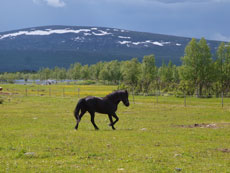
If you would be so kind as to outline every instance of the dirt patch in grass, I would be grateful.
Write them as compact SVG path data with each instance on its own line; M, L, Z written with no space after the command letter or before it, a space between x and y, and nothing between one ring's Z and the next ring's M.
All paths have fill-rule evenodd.
M0 95L11 95L11 93L1 92L0 91Z
M230 127L230 123L210 123L212 124L202 123L201 124L195 123L197 124L187 125L178 125L178 127L187 128L209 128L213 129L226 127Z
M4 92L0 92L0 95L6 96L11 95L18 95L20 93L13 92L15 93Z
M222 152L225 153L230 153L230 149L228 148L220 148L222 149L217 149L217 150Z

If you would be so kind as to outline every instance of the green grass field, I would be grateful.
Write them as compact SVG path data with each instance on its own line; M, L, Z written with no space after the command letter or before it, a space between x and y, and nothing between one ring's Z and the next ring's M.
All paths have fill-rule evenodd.
M207 99L187 98L187 107L184 107L184 99L171 96L158 98L158 104L155 97L135 96L135 105L130 95L130 107L125 107L121 102L117 111L120 121L114 126L118 129L114 131L108 126L109 120L107 115L97 114L95 120L100 129L99 131L95 131L91 123L89 113L85 114L79 126L79 131L74 130L75 122L73 111L78 100L78 88L80 88L80 98L88 95L103 96L111 92L117 88L116 86L106 86L96 85L84 86L62 85L45 86L5 85L0 85L4 88L2 96L4 99L4 103L0 105L0 172L180 172L230 172L230 99L224 99L224 108L221 107L221 99L217 98Z

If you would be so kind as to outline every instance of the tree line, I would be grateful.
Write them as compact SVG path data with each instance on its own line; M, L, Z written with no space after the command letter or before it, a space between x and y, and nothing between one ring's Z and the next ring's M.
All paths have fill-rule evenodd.
M136 58L126 61L118 61L116 60L108 62L98 62L97 64L89 65L82 65L79 63L72 64L68 69L57 67L52 69L48 68L43 68L34 73L6 73L0 74L0 81L12 81L16 79L30 79L34 80L36 79L45 80L49 79L62 80L66 79L79 80L91 80L104 83L105 84L114 84L119 85L119 88L128 88L136 93L145 95L158 93L156 92L171 93L177 95L196 95L199 97L208 97L214 95L219 96L222 94L228 95L230 87L230 43L221 43L217 49L215 56L213 58L211 53L210 48L204 38L200 39L199 41L193 38L186 47L184 55L181 59L183 65L179 66L174 65L171 61L168 64L162 63L162 66L158 67L155 64L155 56L153 55L144 56L141 63Z

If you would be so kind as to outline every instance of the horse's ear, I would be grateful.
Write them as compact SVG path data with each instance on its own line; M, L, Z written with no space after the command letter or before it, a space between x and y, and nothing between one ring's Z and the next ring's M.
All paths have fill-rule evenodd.
M128 96L128 91L126 90L125 91L125 92Z

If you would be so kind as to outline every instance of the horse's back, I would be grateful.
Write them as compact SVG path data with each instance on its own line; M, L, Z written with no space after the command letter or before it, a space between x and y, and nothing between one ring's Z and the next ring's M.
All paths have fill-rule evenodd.
M86 102L87 107L89 112L95 112L107 114L111 111L113 110L113 106L109 100L104 99L100 97L90 96L84 98Z

